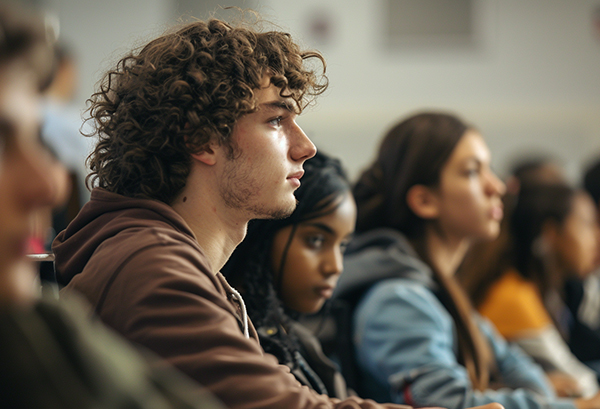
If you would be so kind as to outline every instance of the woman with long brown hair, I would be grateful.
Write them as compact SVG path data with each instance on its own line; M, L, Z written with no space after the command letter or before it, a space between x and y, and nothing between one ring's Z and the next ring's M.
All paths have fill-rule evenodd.
M498 235L503 212L501 197L506 189L490 168L490 152L480 133L452 115L440 113L424 113L410 117L390 130L382 143L376 160L362 175L354 189L358 210L357 228L358 236L351 242L345 257L345 272L339 282L337 296L354 304L353 334L361 395L379 400L407 403L416 407L439 406L455 409L497 401L509 409L596 407L597 401L558 400L541 369L520 351L511 347L488 325L476 316L465 294L457 283L454 274L472 243L479 240L491 240ZM498 383L507 388L494 389Z

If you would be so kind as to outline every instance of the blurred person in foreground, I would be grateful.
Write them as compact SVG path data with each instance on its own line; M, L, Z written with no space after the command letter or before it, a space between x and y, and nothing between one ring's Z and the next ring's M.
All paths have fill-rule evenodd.
M90 321L85 307L76 300L57 301L39 298L39 288L36 284L36 267L25 257L38 213L59 204L65 197L67 172L42 145L39 134L41 91L48 83L51 75L52 55L43 24L33 15L3 4L0 8L0 363L0 408L194 408L217 409L223 407L191 381L154 358L143 358L131 347L97 322Z

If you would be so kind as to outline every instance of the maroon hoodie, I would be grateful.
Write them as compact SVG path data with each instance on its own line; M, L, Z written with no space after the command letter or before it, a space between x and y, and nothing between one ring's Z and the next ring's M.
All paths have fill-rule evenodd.
M129 198L101 189L94 189L90 200L66 230L60 233L53 244L58 283L65 286L62 292L79 291L89 300L102 320L131 341L150 349L211 390L230 408L361 408L402 407L398 405L380 405L370 401L353 398L342 401L331 399L299 384L286 366L279 365L274 357L262 352L254 327L241 317L245 308L239 294L229 286L221 274L213 274L203 252L185 221L169 206L159 201ZM250 338L244 336L244 328L249 328Z

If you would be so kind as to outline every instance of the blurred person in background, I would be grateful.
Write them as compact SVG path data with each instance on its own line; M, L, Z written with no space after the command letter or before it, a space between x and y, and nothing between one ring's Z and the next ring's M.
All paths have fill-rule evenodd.
M89 199L90 192L85 186L85 181L88 171L85 164L86 158L91 151L89 141L80 131L83 125L80 109L73 104L73 99L77 89L78 79L78 68L76 58L72 51L64 44L58 43L54 46L55 58L53 79L44 93L44 97L42 105L42 120L41 135L44 142L56 156L59 161L68 169L72 187L70 196L67 202L55 210L53 216L54 235L50 238L53 239L55 234L63 230L76 215L80 209Z
M572 317L565 305L563 289L567 280L576 277L580 279L590 274L595 266L598 242L598 234L594 204L586 192L542 179L538 184L532 183L523 184L516 197L506 200L515 206L507 210L503 231L497 241L487 244L480 244L463 265L459 276L480 312L494 323L501 334L518 345L541 365L549 376L557 393L562 396L592 396L598 392L596 373L581 363L571 352L567 344L572 324Z
M490 168L491 154L481 134L455 116L443 113L427 112L407 118L389 131L384 139L374 162L362 175L353 190L358 208L357 235L349 244L345 257L345 269L339 280L334 297L354 304L351 336L354 343L357 364L360 370L359 393L380 401L391 400L416 406L443 405L453 409L494 401L501 403L508 409L600 407L600 398L574 400L557 398L542 369L520 350L509 345L490 324L477 315L453 275L473 241L497 238L503 213L501 200L505 187Z
M565 288L565 299L573 318L569 339L569 345L573 353L582 361L600 373L600 268L597 269L584 280L573 278L567 281ZM595 204L597 220L600 224L600 159L589 165L584 174L583 187L591 196ZM600 266L600 247L597 252L596 266Z
M560 164L555 160L548 157L539 157L531 156L515 162L509 175L506 179L506 196L516 196L522 187L532 184L545 183L565 183L566 179L564 170Z

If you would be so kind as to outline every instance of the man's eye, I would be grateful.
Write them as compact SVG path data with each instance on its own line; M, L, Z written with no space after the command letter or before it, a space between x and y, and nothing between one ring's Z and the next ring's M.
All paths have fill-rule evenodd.
M282 122L282 117L278 117L269 121L269 124L277 127L280 126L281 120Z

